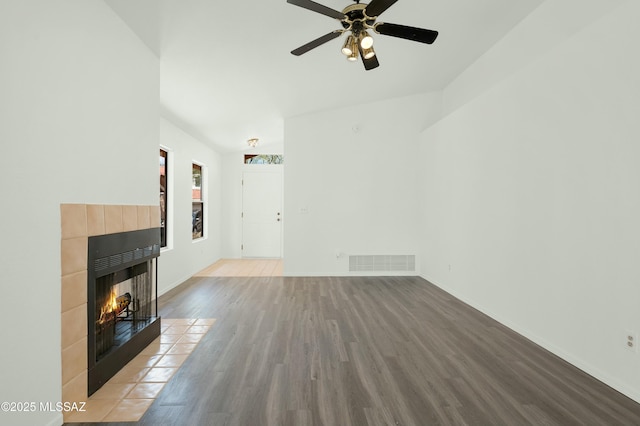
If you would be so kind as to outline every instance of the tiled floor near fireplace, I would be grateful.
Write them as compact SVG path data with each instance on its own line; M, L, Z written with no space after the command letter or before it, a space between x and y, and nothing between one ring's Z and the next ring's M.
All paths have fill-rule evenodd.
M138 421L149 407L165 385L191 353L204 335L215 324L215 319L161 319L161 335L101 388L88 399L84 412L77 412L65 419L65 423L90 422L127 422Z

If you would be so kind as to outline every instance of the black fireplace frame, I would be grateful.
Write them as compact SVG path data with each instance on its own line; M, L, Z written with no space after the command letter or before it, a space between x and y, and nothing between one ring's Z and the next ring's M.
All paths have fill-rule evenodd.
M157 272L157 260L155 264L155 271L152 284L155 296L155 315L145 327L134 333L126 343L114 349L96 362L95 335L95 325L96 321L95 306L95 284L97 279L106 275L158 258L160 254L160 227L141 230L96 236L88 238L88 273L87 286L88 306L87 310L88 328L88 395L92 395L96 391L132 359L160 335L160 317L158 311Z

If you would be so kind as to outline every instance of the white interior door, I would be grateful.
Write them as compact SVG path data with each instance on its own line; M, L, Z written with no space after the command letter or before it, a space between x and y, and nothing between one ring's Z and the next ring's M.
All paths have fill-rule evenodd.
M282 254L282 171L276 171L244 171L243 176L243 192L242 200L243 204L242 223L243 232L242 257L280 258Z

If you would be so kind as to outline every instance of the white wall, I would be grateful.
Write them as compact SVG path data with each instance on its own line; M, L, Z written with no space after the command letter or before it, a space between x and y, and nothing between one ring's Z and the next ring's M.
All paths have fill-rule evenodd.
M532 63L588 25L626 0L563 0L551 1L547 0L526 17L503 38L458 76L444 91L443 108L445 113L449 113L524 67Z
M61 400L60 317L61 304L60 233L60 203L132 204L150 205L158 203L158 119L159 63L153 55L101 0L24 0L0 2L0 147L0 192L4 199L0 223L0 292L3 302L0 312L2 355L0 366L0 401L57 402ZM17 414L0 412L0 424L23 425L54 425L63 423L61 413L43 412Z
M418 235L415 227L418 217L418 135L425 125L427 112L439 113L440 95L416 95L409 97L401 98L290 118L285 121L285 193L284 224L284 275L348 275L348 255L418 254ZM336 258L337 251L343 254Z
M162 251L159 261L159 293L162 294L183 282L197 272L212 264L220 258L222 242L221 224L222 208L222 165L220 155L164 118L160 122L160 144L169 151L170 165L169 190L172 198L168 213L170 230L169 248ZM192 162L203 165L205 169L203 187L205 202L205 238L192 240L191 228L192 208Z
M567 23L572 32L529 63L520 63L518 69L489 84L484 84L485 70L509 60L514 51L490 52L482 67L476 69L480 88L468 96L462 96L446 118L423 133L420 153L425 165L421 172L422 266L424 277L640 402L640 354L626 349L625 330L640 332L640 271L637 266L640 249L640 203L638 196L640 145L640 61L632 44L640 38L640 3L628 0L599 18ZM542 29L559 15L570 20L576 1L551 1L544 4L545 12L532 15L520 25ZM502 43L514 47L524 33L517 27ZM609 9L609 0L580 2L590 9ZM460 89L454 85L445 91L445 98ZM469 74L461 85L473 80Z

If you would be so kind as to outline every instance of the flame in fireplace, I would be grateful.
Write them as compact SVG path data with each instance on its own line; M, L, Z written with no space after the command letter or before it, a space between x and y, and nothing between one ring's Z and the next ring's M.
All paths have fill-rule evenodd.
M122 312L126 309L129 308L132 300L131 294L127 292L123 295L117 296L115 289L112 289L110 295L105 303L101 308L100 315L96 323L102 324L107 321L113 321L113 318L118 316Z
M110 296L110 298L108 302L108 305L111 311L116 311L118 307L117 300L117 295L114 290L112 290Z
M117 311L118 307L117 298L117 294L113 288L109 297L105 304L101 308L100 316L97 322L100 324L102 324L112 318L112 314Z

